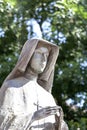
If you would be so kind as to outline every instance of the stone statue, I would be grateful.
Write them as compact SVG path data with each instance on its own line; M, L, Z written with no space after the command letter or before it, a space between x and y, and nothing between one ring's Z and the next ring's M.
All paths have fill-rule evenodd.
M63 119L63 114L61 106L57 106L53 97L51 94L52 83L53 81L53 76L55 64L58 54L59 49L56 45L42 39L32 39L30 40L29 40L25 43L20 55L17 63L12 72L8 75L3 84L0 90L0 130L68 130L68 128L66 124Z

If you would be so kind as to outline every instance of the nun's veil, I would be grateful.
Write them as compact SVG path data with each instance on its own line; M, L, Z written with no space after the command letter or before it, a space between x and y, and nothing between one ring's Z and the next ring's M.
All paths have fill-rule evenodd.
M44 44L45 45L47 45L51 47L50 54L49 56L47 65L43 73L39 75L38 79L38 83L45 89L50 92L51 92L52 84L53 83L54 69L56 61L59 51L59 50L58 46L47 41L42 39L30 39L32 40L27 40L23 47L23 48L20 55L17 63L12 72L9 74L5 80L5 82L11 79L13 79L18 77L23 76L24 72L26 71L27 65L28 65L31 58L36 48L39 42L40 46Z

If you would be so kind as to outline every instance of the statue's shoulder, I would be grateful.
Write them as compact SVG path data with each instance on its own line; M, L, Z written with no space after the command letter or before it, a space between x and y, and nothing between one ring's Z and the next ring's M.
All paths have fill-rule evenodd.
M20 78L16 78L8 80L5 82L4 82L3 86L5 86L7 88L17 88L23 86L27 81L22 77L18 77Z
M2 87L11 88L9 87L14 87L16 82L17 82L17 79L13 79L5 81Z
M6 81L5 80L0 89L0 94L3 93L7 93L5 92L9 93L13 93L16 89L14 88L17 88L21 86L21 84L24 84L22 83L21 82L22 79L16 78L15 79L11 79Z
M12 90L13 87L14 89L14 80L7 80L6 82L5 80L0 89L0 93L5 93L7 90L7 92L11 92Z
M4 94L7 95L5 94L9 95L7 94L12 93L12 89L11 88L12 86L10 80L6 81L5 80L1 87L0 90L0 97L3 97Z

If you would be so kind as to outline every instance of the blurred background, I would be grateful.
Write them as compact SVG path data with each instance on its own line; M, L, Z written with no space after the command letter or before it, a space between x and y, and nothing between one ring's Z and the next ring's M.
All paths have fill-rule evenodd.
M69 130L87 130L87 0L0 0L0 87L6 77L10 72L12 70L16 63L22 48L22 47L27 39L34 38L42 38L47 40L58 45L60 50L59 56L56 64L55 71L54 81L53 86L52 93L58 105L62 106L62 107L64 111L64 117L69 126Z

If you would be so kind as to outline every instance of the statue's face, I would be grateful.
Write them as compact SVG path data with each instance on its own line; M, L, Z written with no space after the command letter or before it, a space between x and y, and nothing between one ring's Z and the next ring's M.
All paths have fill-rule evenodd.
M43 72L46 66L49 53L49 50L45 47L39 47L41 48L37 48L34 53L31 59L30 66L32 70L35 70L33 71L39 74Z

